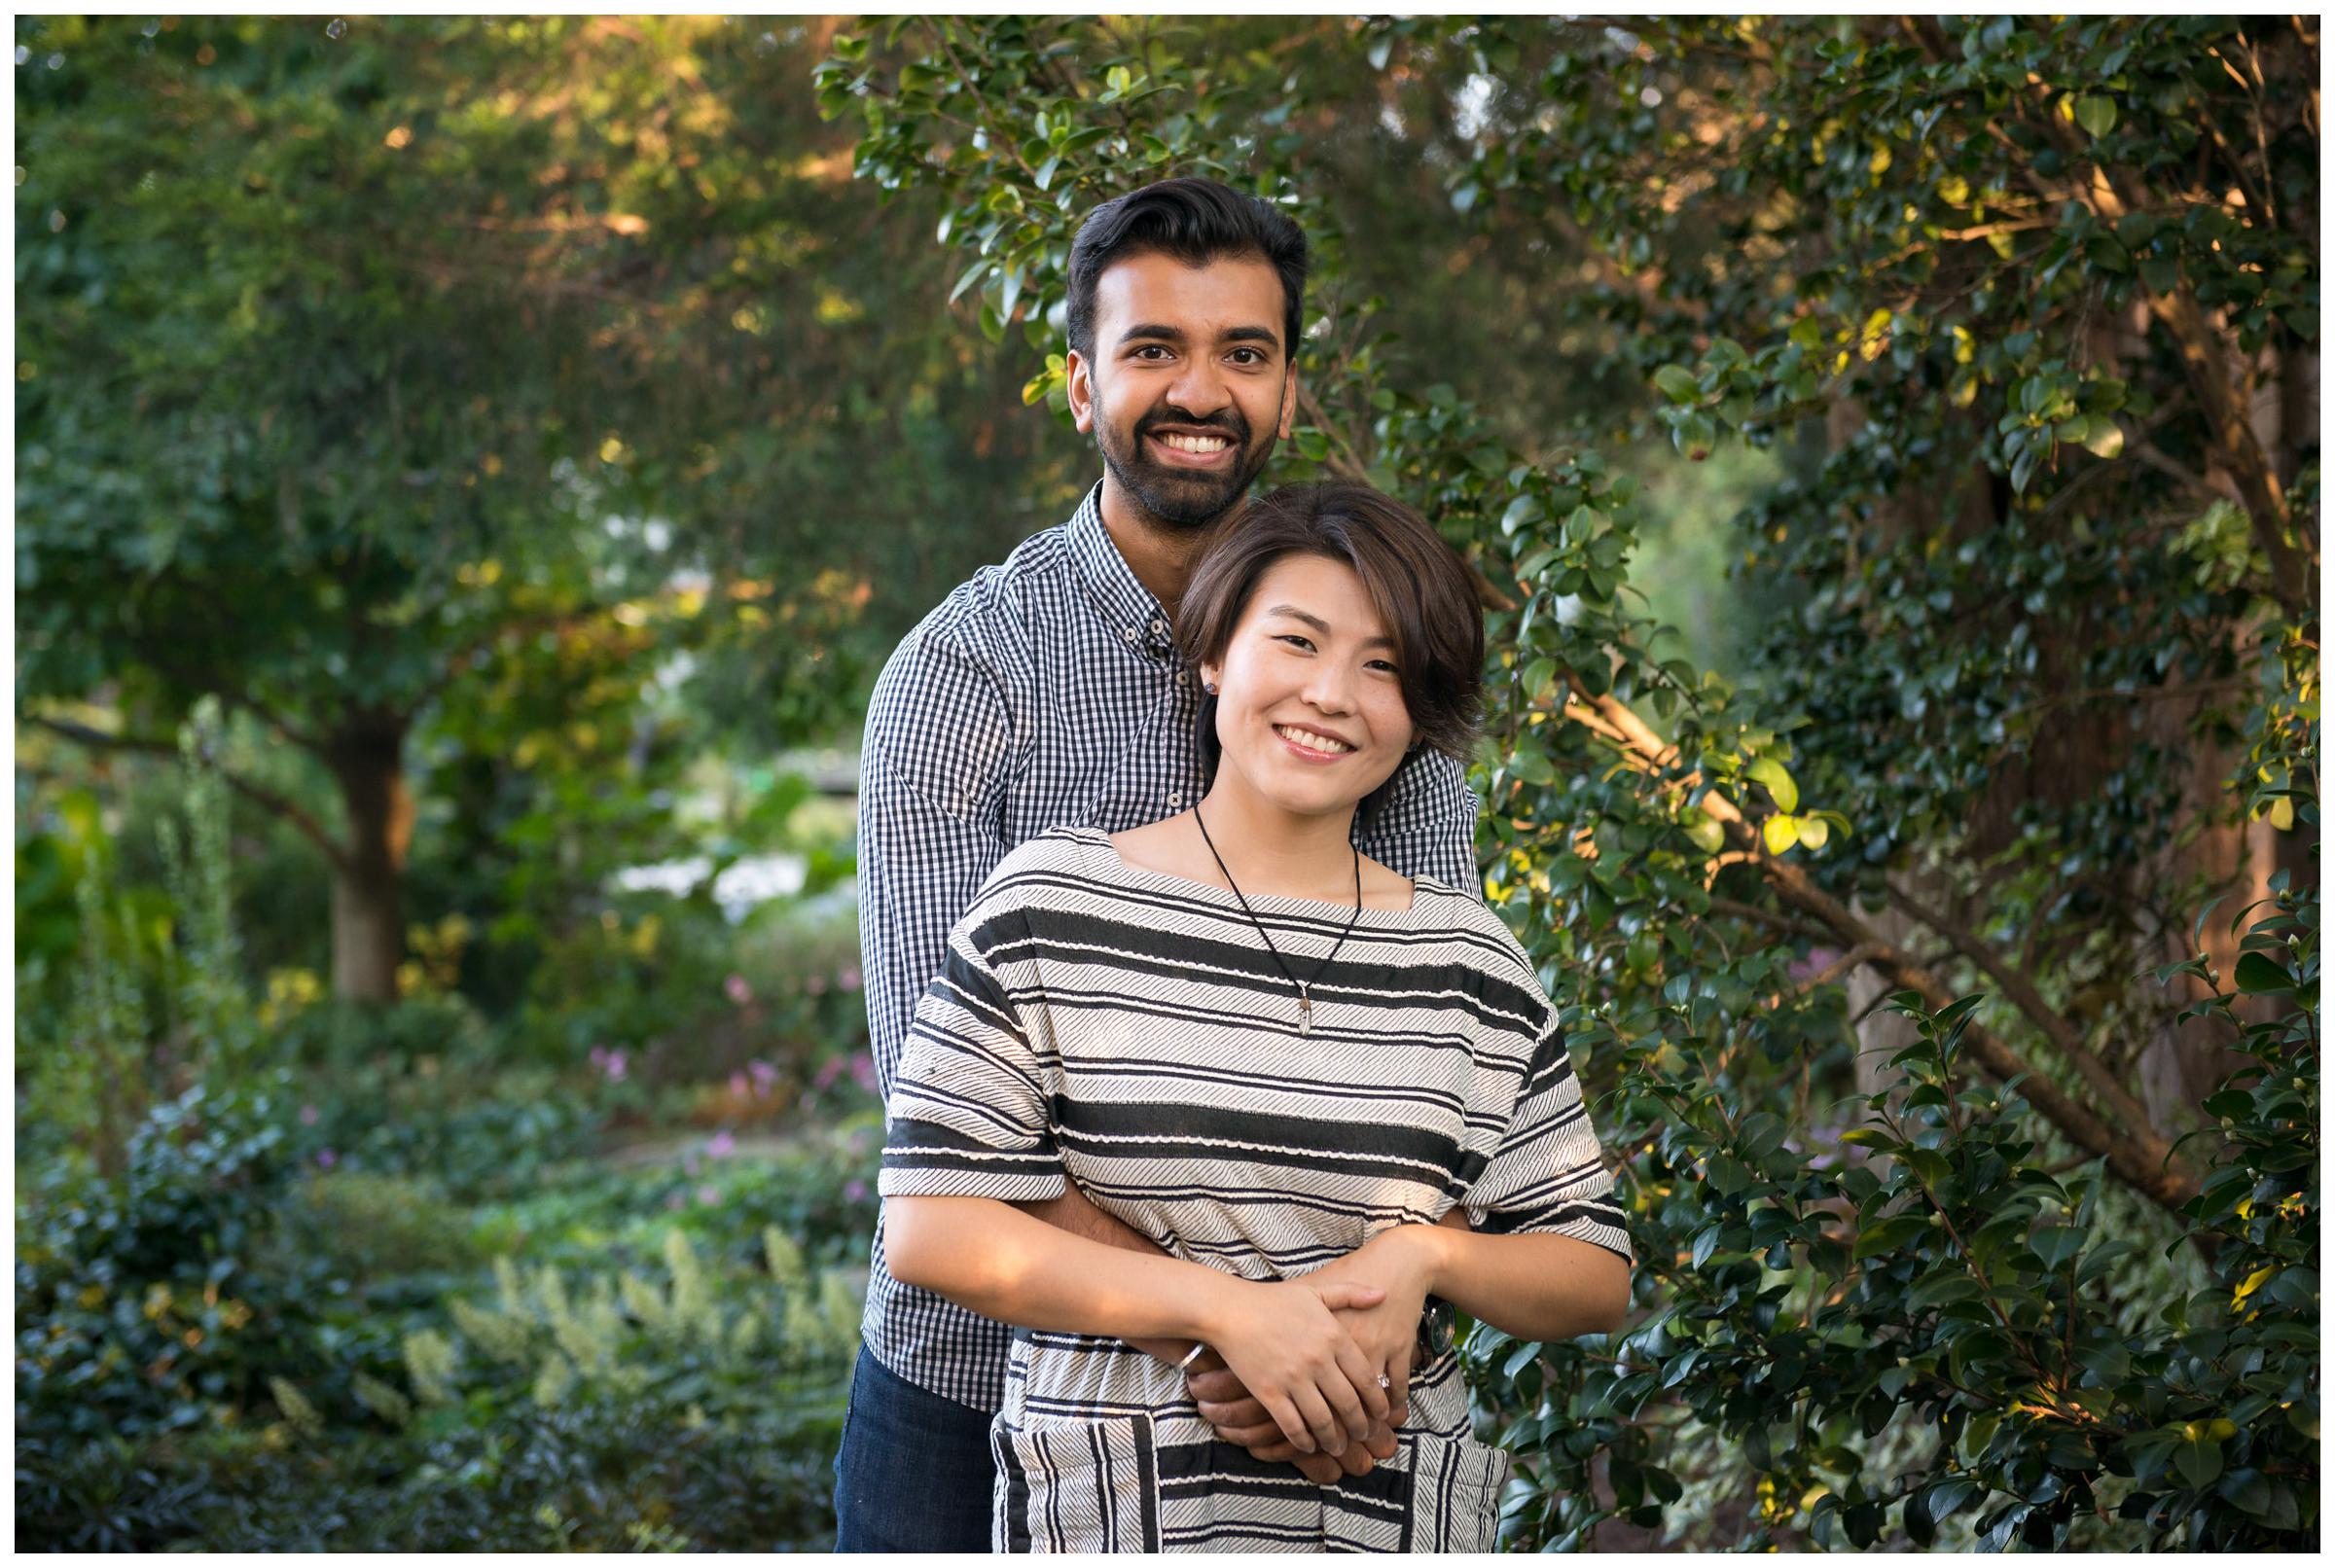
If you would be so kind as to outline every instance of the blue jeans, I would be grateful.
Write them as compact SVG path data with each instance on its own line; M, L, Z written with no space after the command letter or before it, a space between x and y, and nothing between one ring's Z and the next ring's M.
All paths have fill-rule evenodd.
M886 1369L862 1347L855 1369L836 1469L837 1552L988 1552L995 1468L988 1440L991 1416L917 1387Z

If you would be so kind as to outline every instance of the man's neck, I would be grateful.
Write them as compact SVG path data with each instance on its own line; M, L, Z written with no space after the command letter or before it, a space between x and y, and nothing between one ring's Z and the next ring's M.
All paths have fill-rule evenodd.
M1207 528L1175 527L1159 521L1141 503L1120 486L1115 477L1106 471L1102 483L1100 510L1104 525L1119 552L1141 585L1157 598L1171 621L1191 576L1199 545Z

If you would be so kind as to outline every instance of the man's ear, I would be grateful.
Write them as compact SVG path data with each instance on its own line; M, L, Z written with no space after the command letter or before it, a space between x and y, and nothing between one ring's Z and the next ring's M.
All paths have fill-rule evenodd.
M1276 433L1276 440L1285 441L1291 437L1294 414L1299 399L1299 382L1297 373L1293 365L1285 377L1284 388Z
M1091 376L1091 366L1084 355L1073 348L1067 355L1066 374L1066 395L1076 429L1083 434L1091 433L1094 425L1094 392Z

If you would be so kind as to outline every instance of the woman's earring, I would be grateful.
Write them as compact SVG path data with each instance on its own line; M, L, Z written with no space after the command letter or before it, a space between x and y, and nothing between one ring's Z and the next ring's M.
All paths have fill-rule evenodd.
M1203 690L1206 695L1217 695L1218 688L1215 682L1203 682Z

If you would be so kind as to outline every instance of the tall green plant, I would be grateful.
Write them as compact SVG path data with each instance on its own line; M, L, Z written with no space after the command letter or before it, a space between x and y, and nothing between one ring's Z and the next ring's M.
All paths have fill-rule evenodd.
M2217 679L2263 623L2303 610L2279 559L2316 552L2315 490L2295 483L2236 551L2235 574L2179 588L2197 552L2111 551L2061 445L2105 450L2128 404L2065 362L2087 318L2076 281L2097 232L2071 213L2024 273L1969 282L1995 338L1931 311L1917 334L1872 295L1899 284L1890 244L1932 266L1954 248L1884 175L1906 154L2001 164L1938 175L1941 200L2004 208L1998 186L2072 179L2083 144L2026 125L2017 81L2108 80L2132 149L2196 104L2153 73L2232 36L2207 24L1972 22L1958 41L1931 28L1910 53L1836 22L1700 23L1666 29L1428 20L1301 25L906 20L840 39L817 83L825 110L860 119L857 172L888 190L938 192L981 331L1042 355L1024 397L1059 401L1063 267L1076 220L1096 201L1167 173L1212 173L1283 201L1318 243L1317 318L1301 353L1302 419L1277 472L1358 474L1420 506L1478 565L1491 610L1490 739L1477 771L1488 892L1534 954L1605 1103L1640 1246L1640 1319L1610 1346L1473 1344L1483 1397L1524 1457L1513 1542L1570 1547L1617 1512L1652 1523L1713 1454L1658 1449L1683 1407L1732 1450L1750 1508L1721 1529L1749 1545L1800 1534L1868 1545L1892 1526L1922 1542L1964 1514L1990 1543L2067 1544L2122 1509L2139 1538L2214 1545L2297 1541L2316 1529L2316 1305L2297 1305L2315 1261L2296 1260L2262 1361L2220 1363L2217 1332L2135 1301L2228 1248L2227 1220L2194 1208L2228 1153L2188 1148L2149 1114L2120 1029L2184 1021L2130 983L2151 928L2116 923L2036 872L2084 834L2084 867L2132 862L2135 826L2155 810L2192 838L2233 814L2226 799L2182 792L2162 743L2035 790L2059 814L2024 830L2004 897L2045 940L2005 960L1993 918L1958 915L1973 791L2012 725L1964 694L1996 651L2036 682L2066 684L2068 665L2019 660L2097 618L2124 632L2098 666L2104 682ZM1626 583L1640 525L1635 485L1583 442L1525 452L1381 330L1379 303L1347 289L1346 260L1371 236L1339 229L1314 181L1315 149L1436 125L1460 221L1527 225L1594 258L1579 314L1626 323L1611 358L1652 382L1642 420L1699 458L1727 425L1771 441L1820 413L1851 435L1813 479L1789 481L1744 520L1754 557L1788 543L1804 618L1775 630L1760 690L1659 656ZM2290 822L2316 834L2317 678L2290 658L2272 676ZM1989 521L1868 528L1884 502L1919 506L1953 449L2020 501ZM2316 335L2301 278L2204 248L2177 255L2261 307L2237 332ZM1916 1032L1888 1075L1863 1072L1841 983L1868 976L1898 995ZM1384 93L1357 112L1315 90L1313 60L1360 55L1384 72ZM1999 540L2026 630L1968 612ZM2253 178L2307 205L2283 128ZM2289 1198L2316 1209L2316 1125L2285 1128L2304 1174ZM1998 426L1999 439L1949 449L1932 407ZM2178 287L2163 318L2173 365L2197 341ZM2137 578L2180 606L2150 623L2120 609ZM2247 467L2204 387L2202 444ZM2146 1239L2176 1251L2137 1280L2114 1247ZM1897 1476L1866 1475L1877 1441L1919 1455ZM2093 1238L2084 1224L2121 1208L2139 1236ZM2096 139L2104 115L2076 92L2066 113ZM2199 897L2185 871L2152 883L2151 896ZM1919 939L1872 911L1876 897L1912 912ZM1465 82L1476 128L1456 129L1453 84ZM2173 1418L2185 1463L2152 1463ZM2005 238L2043 227L2024 196ZM2105 987L2114 1007L2077 1007L2070 990ZM1946 735L1890 727L1934 712Z

